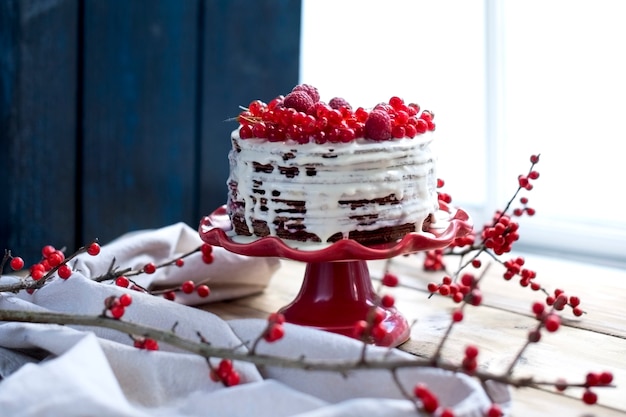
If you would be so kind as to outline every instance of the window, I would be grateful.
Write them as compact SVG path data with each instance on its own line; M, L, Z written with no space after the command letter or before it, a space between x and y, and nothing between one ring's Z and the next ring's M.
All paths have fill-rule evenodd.
M537 170L542 174L533 191L527 194L538 215L520 219L523 235L518 247L528 250L582 256L601 262L622 262L626 254L626 220L620 209L622 181L626 179L626 164L620 151L626 138L626 64L621 56L626 35L626 2L615 0L530 0L525 2L466 0L450 0L445 2L398 0L383 2L372 0L303 0L300 81L318 86L324 99L330 100L329 94L342 96L352 103L371 106L396 94L435 112L437 125L436 147L439 154L439 172L455 202L473 215L477 228L490 219L495 208L501 208L515 190L517 175L529 169L528 157L536 152L542 155Z

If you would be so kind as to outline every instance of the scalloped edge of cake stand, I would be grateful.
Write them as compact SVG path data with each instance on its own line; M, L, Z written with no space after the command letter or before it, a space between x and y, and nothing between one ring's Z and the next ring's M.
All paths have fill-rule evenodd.
M226 206L221 206L211 214L202 218L198 229L201 239L205 242L215 246L220 246L231 252L249 256L270 257L279 257L304 262L325 262L355 260L375 260L386 259L400 255L448 247L456 238L464 236L471 232L473 228L469 215L463 210L459 208L451 208L444 203L440 202L440 218L437 222L440 226L430 229L426 232L416 232L408 234L398 241L384 244L365 246L353 240L347 239L340 240L330 244L294 242L288 242L275 236L254 237L238 236L233 233ZM447 218L442 217L441 213L448 214Z
M354 327L357 321L365 318L370 308L378 303L378 296L374 290L366 261L392 258L399 255L442 248L450 245L457 238L472 232L472 225L466 212L460 209L452 209L440 202L440 211L449 214L445 224L426 232L409 234L397 242L381 245L364 246L357 242L347 239L330 244L314 244L288 243L277 237L244 238L233 235L226 207L222 206L200 221L199 232L202 241L241 255L265 257L280 257L307 263L302 285L294 300L280 310L287 322L354 337ZM387 335L372 342L381 346L397 346L409 339L410 327L404 316L394 307L386 308L378 306L385 312L382 323Z

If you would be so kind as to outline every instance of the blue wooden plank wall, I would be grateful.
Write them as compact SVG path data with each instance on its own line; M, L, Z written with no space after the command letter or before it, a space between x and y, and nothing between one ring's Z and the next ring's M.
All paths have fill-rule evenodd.
M69 0L47 1L1 0L0 11L0 250L7 248L36 262L42 245L51 244L71 250L96 237L104 243L130 230L161 227L181 220L195 228L201 216L224 203L228 170L229 133L236 125L225 120L236 115L239 107L258 97L268 101L279 93L286 93L298 82L300 2L287 0Z

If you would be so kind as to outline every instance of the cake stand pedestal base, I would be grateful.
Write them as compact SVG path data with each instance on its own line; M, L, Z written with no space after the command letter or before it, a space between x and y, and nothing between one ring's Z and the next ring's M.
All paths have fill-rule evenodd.
M292 302L280 310L287 322L321 329L332 332L354 337L354 329L357 322L366 318L371 307L379 304L377 300L378 296L374 290L366 261L362 260L350 261L314 262L308 262L300 291ZM382 323L387 331L386 336L374 343L381 346L397 346L409 339L410 333L410 328L406 319L394 308L379 307L386 313Z

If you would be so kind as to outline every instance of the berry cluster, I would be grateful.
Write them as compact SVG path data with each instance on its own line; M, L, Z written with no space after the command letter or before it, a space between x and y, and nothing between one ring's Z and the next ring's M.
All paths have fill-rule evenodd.
M367 343L377 343L382 341L387 336L388 332L383 320L387 317L387 310L393 308L395 304L395 297L390 294L383 294L378 297L377 304L372 306L368 311L367 317L362 320L358 320L354 325L352 331L353 337ZM391 288L395 287L399 285L399 278L396 274L386 271L383 276L380 283L382 287ZM380 294L382 289L378 289Z
M135 348L156 351L154 350L159 350L158 340L157 342L155 339L144 337L131 336L133 340L133 344Z
M68 279L72 274L72 270L68 264L69 259L67 259L63 251L58 249L51 245L46 245L41 249L42 257L40 261L32 265L29 269L29 275L33 281L38 281L50 274L56 272L59 278L64 279ZM18 256L12 257L8 251L4 256L10 258L9 264L12 270L19 271L23 269L25 265L24 259ZM94 242L82 249L92 256L97 256L100 252L100 245Z
M559 289L555 289L553 295L548 295L546 298L546 304L559 311L563 310L567 306L572 307L572 313L576 316L581 316L585 313L580 307L580 298L577 296L567 296L563 290Z
M482 302L482 293L478 286L478 281L474 275L470 273L464 273L459 280L455 281L449 276L444 276L440 285L434 282L428 283L427 288L431 294L439 293L437 294L450 297L455 303L465 302L474 306L479 306ZM462 321L462 315L460 319L455 321Z
M509 215L496 210L493 223L484 227L481 236L483 240L483 243L487 249L491 249L496 255L501 255L510 252L514 243L519 239L519 235L518 231L519 227L518 223L512 221Z
M115 319L120 319L124 315L126 307L130 306L132 303L132 296L126 293L118 297L116 296L111 296L107 297L104 301L104 309L102 313L102 317L111 317Z
M475 345L470 345L466 347L464 353L464 357L462 361L462 367L465 372L469 374L473 373L477 369L478 365L477 356L478 358L479 350Z
M240 382L240 374L234 369L233 362L228 359L222 359L216 368L209 363L210 367L210 378L215 382L222 382L226 387L238 385Z
M268 342L271 343L281 339L284 335L285 331L283 325L285 321L285 317L280 313L271 313L268 318L268 323L262 335L263 339Z
M301 144L313 142L320 144L327 143L347 143L359 138L381 141L403 138L413 138L418 135L435 130L434 113L426 110L421 110L419 105L412 103L407 104L399 97L391 97L388 102L378 104L371 111L359 106L355 111L345 99L338 97L331 99L328 104L320 100L319 92L315 87L305 84L297 85L287 96L278 96L267 104L259 100L254 100L236 117L240 124L239 134L241 139L261 138L273 142L280 142L291 140Z
M413 393L416 398L417 399L421 409L426 413L433 414L440 409L438 397L423 383L419 383L413 388ZM454 412L448 408L444 408L439 411L437 415L441 417L454 417Z

